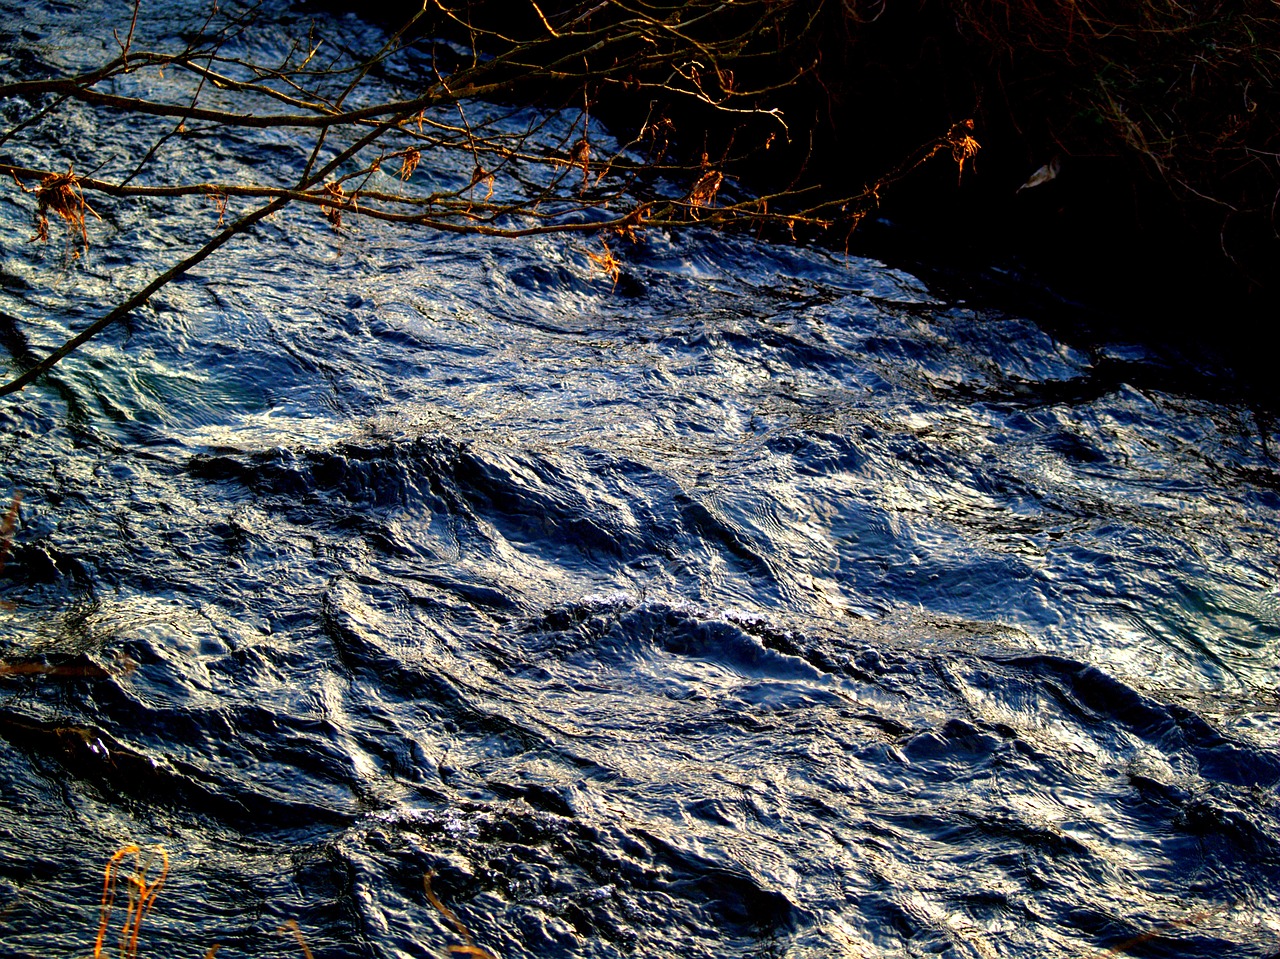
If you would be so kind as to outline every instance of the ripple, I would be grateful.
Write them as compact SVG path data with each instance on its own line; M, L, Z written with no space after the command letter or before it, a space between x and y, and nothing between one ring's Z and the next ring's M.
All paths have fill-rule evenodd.
M243 238L43 382L0 405L0 476L26 496L0 581L0 905L24 955L83 950L95 925L103 862L126 841L169 847L176 868L148 923L148 949L292 950L276 931L294 918L317 953L414 954L466 944L425 893L423 875L482 947L505 957L649 955L1076 956L1116 947L1245 959L1274 948L1280 879L1280 699L1275 692L1277 475L1269 417L1199 371L1181 371L1140 345L1066 340L1033 315L953 303L908 273L876 261L739 237L651 232L627 250L616 294L571 245L547 236L525 244L369 228L340 234L304 210ZM0 340L9 365L27 364L213 227L217 212L197 202L165 216L114 200L88 259L60 270L48 252L5 239ZM4 70L44 71L113 49L88 8L36 4L18 12L44 40L16 39ZM257 146L240 135L175 139L152 173L304 163L307 144L286 133ZM229 41L228 53L284 49L301 16L267 5L275 24ZM118 134L78 109L68 117L81 148L112 156ZM312 9L319 32L377 49L377 29ZM156 44L191 10L173 1L143 11ZM0 207L4 236L27 236L29 209ZM387 66L401 84L425 59Z

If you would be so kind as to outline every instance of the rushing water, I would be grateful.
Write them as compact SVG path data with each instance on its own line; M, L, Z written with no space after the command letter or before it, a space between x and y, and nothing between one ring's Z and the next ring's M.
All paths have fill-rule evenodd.
M8 955L84 955L97 929L103 865L124 844L166 848L173 870L142 930L142 955L300 956L291 918L317 956L439 956L465 939L423 891L423 875L480 946L499 956L1085 957L1116 946L1135 956L1264 958L1280 944L1276 537L1280 484L1273 421L1136 345L1068 340L1031 316L966 302L874 260L690 232L619 249L625 274L615 290L570 240L487 241L362 226L339 233L308 212L287 214L231 246L35 387L0 402L1 494L25 494L0 597L0 806L0 947ZM11 188L0 199L2 357L40 355L129 290L217 219L207 202L170 211L106 200L84 261L27 243L33 201ZM114 6L5 8L2 68L10 78L109 58ZM10 150L7 160L89 169L117 135L73 110L59 136ZM158 160L161 175L202 162L296 163L307 145L282 138L246 157L247 141L174 142ZM254 42L283 45L297 25L284 14ZM348 18L340 30L373 47L373 31ZM9 123L31 106L6 102Z

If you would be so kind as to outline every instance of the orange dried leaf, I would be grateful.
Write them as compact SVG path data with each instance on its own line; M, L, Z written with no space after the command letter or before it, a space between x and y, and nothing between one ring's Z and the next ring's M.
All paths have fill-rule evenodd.
M224 193L213 193L213 199L218 215L218 227L223 225L228 202L228 195Z
M342 229L342 208L348 203L348 197L340 183L331 182L324 185L323 192L329 199L320 206L322 211L334 229Z
M408 148L401 156L401 164L398 174L401 179L407 181L416 169L421 159L421 151L416 148Z
M723 183L724 177L723 173L717 170L711 169L705 172L695 183L687 198L687 202L696 209L711 205Z
M79 185L80 181L70 166L65 174L50 174L44 177L35 191L38 203L36 223L36 234L31 238L46 242L49 235L48 217L51 212L62 218L67 225L70 238L78 234L84 247L88 248L86 213L100 219L100 215L87 204Z
M570 156L569 165L581 168L583 175L583 190L588 185L590 177L590 162L591 150L589 141L585 135L575 143Z
M953 124L946 137L947 142L951 148L953 159L958 165L959 175L961 179L967 162L971 168L973 159L981 148L979 142L971 135L975 125L973 119L967 119Z
M487 186L487 192L483 202L487 202L493 195L495 187L496 179L495 175L477 164L472 173L467 189L471 189L483 181Z
M615 287L620 277L620 262L609 248L607 244L602 241L603 253L585 251L587 256L597 267L603 273L611 278Z

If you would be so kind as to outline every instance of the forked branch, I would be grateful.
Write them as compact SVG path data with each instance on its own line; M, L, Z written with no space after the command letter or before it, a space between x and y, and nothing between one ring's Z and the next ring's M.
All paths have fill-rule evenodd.
M850 229L878 204L881 191L939 153L950 152L962 173L977 149L971 125L957 124L880 179L845 193L794 185L753 195L739 187L740 173L787 128L780 109L768 99L774 88L807 68L793 48L812 33L817 9L798 0L701 0L676 6L638 0L540 6L530 0L523 16L483 17L484 4L427 0L421 11L369 56L340 53L325 66L314 61L326 38L309 36L278 61L263 64L227 51L244 22L230 19L214 30L215 9L195 36L205 38L173 51L136 49L138 5L116 56L95 70L0 85L0 97L21 97L36 106L34 114L0 135L0 144L49 127L64 110L90 110L96 124L129 124L140 135L139 156L82 177L69 168L0 162L0 171L37 198L36 239L48 238L48 214L60 216L82 248L89 245L90 194L122 201L207 196L216 204L219 231L0 389L0 397L17 392L235 238L289 205L316 207L336 230L363 219L446 232L514 238L553 233L624 235L697 223L709 228L775 227L782 231ZM300 141L310 134L309 159L291 172L252 182L239 169L189 183L155 172L155 160L175 136L217 137L235 130L239 139L256 131L295 131ZM593 121L598 97L649 97L645 123L620 145L601 150L602 129ZM684 124L726 132L713 152L689 136L678 146ZM591 261L616 282L620 265L606 243ZM223 225L230 198L255 199L261 205ZM469 49L435 40L408 44L412 31L464 37ZM427 155L438 182L425 190L418 170ZM399 63L399 75L421 76L414 84L377 76Z

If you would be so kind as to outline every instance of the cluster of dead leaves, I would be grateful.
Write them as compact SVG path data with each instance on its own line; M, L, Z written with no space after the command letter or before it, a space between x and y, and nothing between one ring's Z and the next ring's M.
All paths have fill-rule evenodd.
M80 180L69 165L67 173L45 175L38 187L28 188L14 175L15 182L23 192L36 194L37 200L36 232L31 239L46 242L49 237L49 214L53 213L66 223L70 241L78 236L84 249L88 248L86 213L100 220L99 214L85 201L80 185ZM78 256L80 250L73 250L73 255Z

